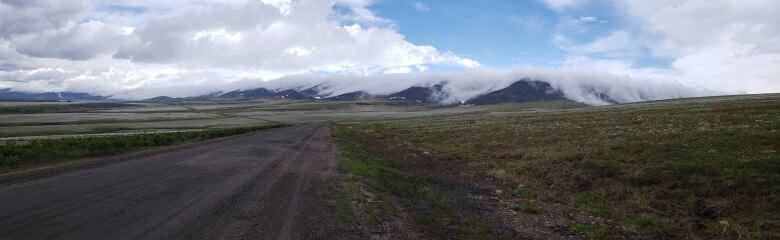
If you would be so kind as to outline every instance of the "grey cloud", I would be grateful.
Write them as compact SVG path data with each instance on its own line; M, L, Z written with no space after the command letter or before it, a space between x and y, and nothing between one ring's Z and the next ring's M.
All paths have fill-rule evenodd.
M121 47L114 57L140 62L173 63L184 63L188 61L214 64L221 59L217 55L225 50L224 46L218 46L208 41L197 41L192 39L199 32L223 29L227 32L240 33L256 28L265 28L274 21L280 20L281 16L278 9L261 3L257 1L251 1L240 7L223 4L215 5L207 9L190 11L178 16L151 20L134 32L131 41ZM231 50L236 50L245 46L234 46ZM266 43L254 42L250 44L266 45Z
M15 65L16 64L6 63L0 63L0 71L11 71L19 69L19 66Z
M2 0L0 3L15 7L27 7L34 6L37 4L36 1L22 0Z
M91 9L91 5L88 0L2 0L0 3L0 38L8 38L16 34L21 34L32 33L62 27L70 21L85 14Z
M55 58L75 60L84 60L91 59L101 54L110 54L114 53L120 44L125 40L125 36L121 34L121 30L114 27L108 26L100 22L88 22L65 29L49 31L38 34L32 34L22 37L15 38L14 43L18 52L29 56L41 58Z

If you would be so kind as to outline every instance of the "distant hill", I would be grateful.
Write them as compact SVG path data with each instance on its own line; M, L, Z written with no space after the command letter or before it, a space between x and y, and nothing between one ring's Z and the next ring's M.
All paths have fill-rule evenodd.
M214 98L216 98L223 94L223 92L221 91L216 91L211 93L203 95L191 97L187 97L183 99L185 100L196 101L201 101L210 100Z
M313 93L312 90L304 91L297 91L293 89L289 89L280 91L274 91L264 88L255 88L257 89L241 90L236 90L220 95L219 98L232 98L255 99L271 99L275 98L280 99L307 100L311 99L315 99L315 96L310 95L309 93Z
M313 87L312 87L299 91L301 94L315 98L319 99L325 96L320 93L320 85L318 85Z
M417 104L432 103L439 102L444 94L442 90L445 83L440 83L430 87L415 86L411 87L399 92L388 95L386 98L392 102L398 104Z
M263 88L256 88L258 89L242 90L236 90L223 94L218 97L223 98L246 98L250 99L267 98L274 97L276 92Z
M355 91L357 92L353 92L342 94L337 96L326 98L325 97L326 100L341 101L365 100L374 98L375 97L363 91Z
M286 90L276 93L275 96L276 98L287 99L298 100L302 100L315 99L315 97L306 93L302 91L301 92L291 89L287 90Z
M165 96L160 96L152 98L146 99L144 100L147 101L204 101L211 100L220 96L222 93L221 91L217 91L207 94L198 96L186 97L182 98Z
M13 91L9 89L0 89L0 101L65 101L88 100L103 100L108 97L92 95L87 93L67 92L50 92L36 93Z
M276 99L309 100L320 99L330 101L347 101L377 99L384 99L390 104L405 105L436 104L447 98L449 94L446 88L447 82L442 82L434 85L424 86L413 86L388 95L373 95L365 91L355 91L331 97L326 97L321 92L327 92L327 87L317 86L305 88L271 90L264 88L260 88L245 90L236 90L218 96L217 98L260 99ZM480 95L466 101L465 104L493 104L507 102L526 102L552 100L562 100L567 99L563 92L555 88L547 82L525 78L517 81L505 88ZM584 90L588 93L610 103L618 103L605 92L594 88Z
M148 99L145 100L149 101L170 101L179 100L179 98L175 98L167 96L160 96L152 98Z
M468 104L493 104L505 102L528 102L546 100L561 100L565 98L563 93L553 88L549 83L538 81L534 81L527 79L518 81L503 89L491 92L477 97L467 101Z

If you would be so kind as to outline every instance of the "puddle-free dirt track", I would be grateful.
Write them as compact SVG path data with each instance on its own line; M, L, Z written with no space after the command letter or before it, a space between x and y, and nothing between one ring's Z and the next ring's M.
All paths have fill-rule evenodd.
M24 181L0 179L0 239L312 239L327 238L319 227L325 219L317 215L317 208L322 185L334 168L334 148L329 128L324 125L302 125L268 130L243 135L207 141L154 151L112 157L106 165L54 174Z

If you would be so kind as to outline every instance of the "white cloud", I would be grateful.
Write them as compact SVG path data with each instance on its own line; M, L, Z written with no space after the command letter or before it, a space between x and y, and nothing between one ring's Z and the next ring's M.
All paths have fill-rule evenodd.
M343 27L349 34L353 36L357 36L363 29L362 28L359 24L354 24L352 25L348 25Z
M0 2L0 38L8 38L14 35L33 33L61 27L67 25L73 19L84 15L91 10L91 5L88 0L4 0Z
M177 92L169 95L197 93L209 88L218 88L295 74L318 72L367 75L427 69L429 65L457 66L467 68L480 66L478 62L432 46L411 44L404 36L387 24L391 21L379 17L367 8L373 3L368 0L179 0L152 1L148 0L40 0L22 1L0 0L0 85L26 90L47 91L56 89L76 90L116 96L135 97L161 93L160 89ZM62 71L34 71L42 69L58 69Z
M628 15L642 26L649 39L647 45L656 56L672 58L671 67L668 71L681 81L694 85L721 90L756 93L767 92L780 92L780 35L780 1L766 0L743 1L739 0L719 0L715 1L697 0L673 1L621 1L622 6L628 10Z
M275 6L254 2L250 2L243 6L222 5L205 10L189 12L179 16L152 20L134 31L131 42L123 46L116 56L139 62L174 64L191 67L250 68L279 71L332 69L334 63L349 63L356 68L377 70L424 64L460 64L468 67L473 65L471 60L461 58L449 53L441 52L430 46L420 46L407 42L404 36L392 29L375 26L364 28L359 25L343 26L338 22L331 19L331 2L315 0L292 1L289 16L279 14ZM353 17L366 17L365 22L374 22L376 15L360 12L365 10L365 2L340 0L334 3L355 6ZM289 54L288 49L318 49L306 52L295 50L296 54ZM301 55L312 56L302 61ZM196 41L196 39L207 39L211 41Z
M220 29L216 30L206 30L197 32L192 38L193 41L208 41L214 43L234 44L241 42L243 38L241 33L232 33L228 32L224 29Z
M281 14L285 16L289 15L291 11L292 0L261 0L264 4L273 6L279 9L280 13Z
M600 20L596 17L592 16L581 16L578 18L580 21L587 22L597 22Z
M462 73L407 73L409 69L399 69L388 72L401 74L388 74L368 76L344 76L316 77L304 75L289 76L255 85L254 87L263 87L271 89L286 88L302 89L317 86L321 89L321 93L330 96L335 96L346 93L361 91L377 95L384 95L394 93L413 86L432 86L439 83L447 82L443 89L445 93L442 102L447 103L460 103L486 93L504 88L521 79L532 79L550 83L552 87L563 92L567 98L577 101L595 105L609 104L597 94L606 93L614 100L621 102L631 102L718 94L718 92L704 91L682 85L673 81L636 79L623 75L617 75L585 68L567 67L559 69L524 68L508 71L501 71L483 68L472 69Z
M294 56L303 57L311 55L312 51L308 49L299 47L291 47L293 48L289 48L285 51L289 54Z
M540 0L550 8L556 11L562 11L576 7L581 5L587 2L589 0Z
M639 47L627 31L615 31L606 36L584 44L576 45L572 45L564 41L559 46L573 54L582 55L598 55L613 58L620 58L637 57L635 52Z
M335 5L345 6L349 8L350 12L348 13L343 13L337 17L345 20L361 22L368 23L387 23L391 21L377 16L368 8L373 2L373 0L326 0L324 1L316 1L322 3L326 3L330 6ZM308 2L305 0L301 0L298 2L306 2L305 4L311 4L311 1Z
M29 34L15 37L13 41L17 52L34 57L43 58L56 58L76 60L84 60L93 58L101 54L113 54L124 39L125 35L122 33L122 29L113 26L109 26L101 22L89 21L78 25L74 24L58 29L53 29L33 34Z
M530 15L532 16L511 16L507 19L510 19L508 20L515 23L527 30L533 31L537 31L543 28L545 24L545 21L539 17L534 15Z
M562 62L562 70L526 69L520 75L484 70L473 70L461 75L419 74L436 65L475 68L482 66L479 62L433 46L412 43L394 27L392 21L378 16L369 8L374 1L366 0L0 0L0 86L39 91L60 90L82 91L133 98L167 95L183 96L256 85L264 80L322 72L351 75L355 82L397 78L396 73L404 73L401 83L418 83L420 79L443 77L459 80L459 99L494 88L518 76L539 76L553 82L560 78L573 82L597 82L607 87L600 78L616 81L614 89L626 89L624 100L631 101L649 94L660 98L686 95L662 85L705 88L734 93L780 92L780 17L780 0L669 0L647 1L616 0L608 2L623 15L620 26L604 31L606 14L586 12L586 0L539 0L559 14L553 42L569 54ZM530 30L543 28L544 20L528 17L513 19ZM667 59L670 66L635 67L644 58ZM400 88L387 85L395 82L376 83L383 91ZM473 80L480 77L498 80L501 84ZM650 88L671 92L648 92ZM603 35L584 42L596 33ZM635 82L654 82L646 86Z
M636 1L617 1L615 8L624 10L626 22L630 24L623 30L615 30L590 42L577 42L578 36L592 34L589 27L583 23L594 21L581 17L574 19L563 17L553 37L553 43L569 54L562 66L596 69L637 79L664 80L678 82L684 85L733 93L755 93L780 92L780 58L780 14L780 2L771 0L743 1L739 0L688 0ZM637 62L660 58L669 60L669 66L636 67Z
M410 3L415 10L421 12L430 12L431 10L431 8L424 4L420 2L410 2Z

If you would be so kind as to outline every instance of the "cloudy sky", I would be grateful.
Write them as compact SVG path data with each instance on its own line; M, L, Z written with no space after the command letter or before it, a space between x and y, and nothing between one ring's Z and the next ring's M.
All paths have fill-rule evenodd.
M681 86L703 92L736 93L780 92L780 1L772 0L490 0L188 0L0 0L0 87L23 91L79 91L125 98L145 98L159 95L184 96L256 86L266 81L292 81L291 76L346 78L351 85L375 81L399 81L429 77L459 78L466 83L482 84L490 76L517 77L524 75L560 79L598 78L602 84L650 83L662 92Z

